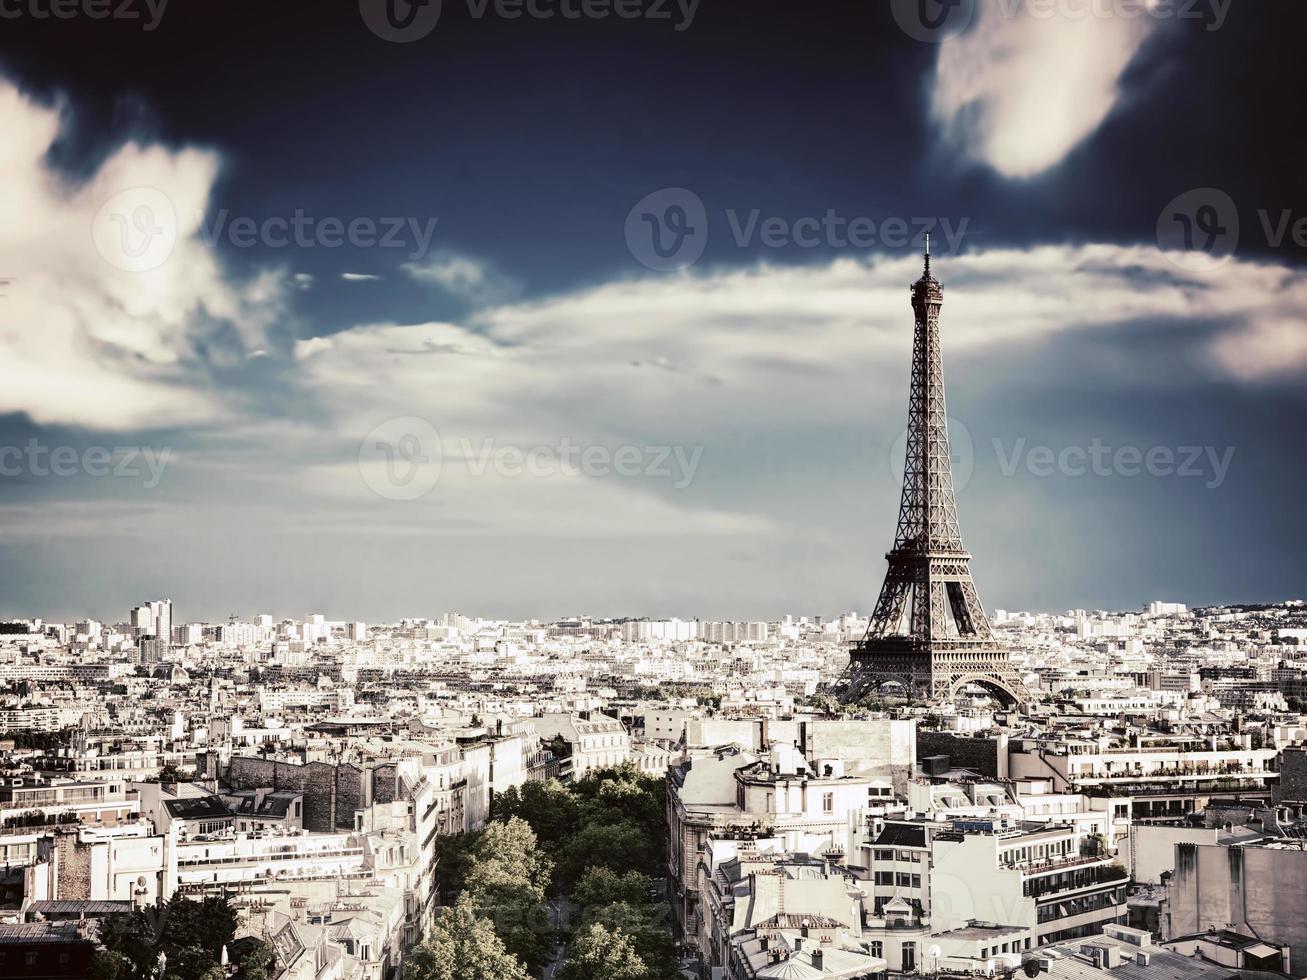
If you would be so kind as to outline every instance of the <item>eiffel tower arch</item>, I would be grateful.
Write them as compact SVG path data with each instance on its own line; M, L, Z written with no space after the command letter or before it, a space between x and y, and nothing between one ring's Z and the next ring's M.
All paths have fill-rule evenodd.
M1029 697L1010 661L1009 653L994 636L970 572L970 557L962 542L951 469L939 326L944 291L931 273L928 237L922 277L911 287L915 325L903 485L894 545L887 555L887 573L866 634L851 650L849 663L835 687L846 703L877 692L930 700L950 700L968 685L977 685L1008 707Z

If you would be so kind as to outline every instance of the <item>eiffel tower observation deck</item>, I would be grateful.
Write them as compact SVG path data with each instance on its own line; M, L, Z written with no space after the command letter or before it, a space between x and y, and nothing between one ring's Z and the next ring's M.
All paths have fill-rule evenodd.
M950 700L962 689L975 684L1005 705L1013 705L1029 697L1004 648L995 638L970 573L970 555L962 544L951 468L939 326L944 291L933 276L927 236L922 277L912 286L911 301L915 323L903 486L894 546L887 556L888 570L866 634L851 650L849 664L836 685L841 699L849 703L873 694L937 701Z

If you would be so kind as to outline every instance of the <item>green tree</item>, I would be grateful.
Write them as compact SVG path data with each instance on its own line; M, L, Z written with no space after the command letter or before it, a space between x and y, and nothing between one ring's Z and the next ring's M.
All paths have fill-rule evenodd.
M632 939L619 930L611 931L599 924L593 924L578 933L569 947L567 961L559 974L559 980L650 980L651 974L639 955Z
M89 973L91 980L130 980L134 975L134 968L132 962L122 953L106 949L95 952L90 962Z
M260 940L249 948L236 965L235 980L267 980L271 971L275 957L275 950L269 943Z
M597 907L618 903L637 905L648 903L652 882L648 876L636 871L629 871L621 875L607 867L591 867L586 868L573 893L573 899L584 908Z
M438 860L437 869L442 891L447 900L446 904L452 903L457 894L464 889L466 876L473 860L473 850L480 838L479 832L437 837L437 850Z
M575 791L582 805L582 825L593 823L610 823L626 819L636 822L648 837L648 851L638 853L647 859L641 869L657 875L666 845L666 788L664 779L642 773L632 765L593 771L575 785Z
M529 975L521 963L505 947L488 920L477 915L468 902L461 900L456 906L442 909L438 912L429 937L411 951L404 965L403 980L529 980Z
M222 948L232 942L238 922L237 912L224 898L208 897L196 902L176 895L164 906L161 918L162 926L157 946L172 959L175 953L189 949L198 949L208 956L214 964L218 963Z
M588 867L602 867L618 872L623 872L633 867L646 869L661 862L661 854L651 852L654 846L643 829L633 821L624 819L613 822L594 821L588 823L571 838L563 850L559 865L559 879L565 891L579 881Z
M525 820L515 818L488 826L471 848L469 865L464 877L465 888L463 896L479 915L488 916L497 934L508 950L534 972L543 966L554 943L545 892L553 871L552 861L539 852L535 835Z
M511 787L495 799L495 819L505 822L515 817L527 822L535 833L540 844L548 849L559 846L576 827L580 815L577 798L556 779L545 782L529 782L520 787Z
M670 931L670 907L664 903L650 903L646 901L639 904L617 902L587 910L584 925L600 925L610 933L620 933L631 939L651 978L675 978L677 973L675 954Z
M465 887L472 889L484 888L502 882L524 883L543 897L553 870L553 862L539 851L535 833L527 822L519 818L511 818L504 822L495 822L488 825L471 848L471 864L465 876Z
M161 768L157 775L150 782L186 782L195 780L197 776L196 771L178 767L171 763Z
M100 939L105 949L92 960L99 980L147 980L155 974L159 953L167 955L169 976L182 976L196 980L223 980L220 965L221 949L232 942L237 924L237 913L223 898L212 897L197 901L176 896L166 903L107 917L100 922Z

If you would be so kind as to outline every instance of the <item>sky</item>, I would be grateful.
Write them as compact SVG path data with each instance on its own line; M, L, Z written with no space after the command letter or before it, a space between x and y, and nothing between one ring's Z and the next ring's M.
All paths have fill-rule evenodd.
M381 622L454 610L487 617L635 616L751 619L870 611L881 584L898 506L912 334L908 287L919 275L925 231L945 294L941 329L960 520L980 593L989 609L1134 608L1154 598L1198 604L1289 599L1307 594L1304 419L1307 130L1295 122L1304 5L1213 0L824 0L819 4L677 0L486 0L318 2L89 0L7 0L0 16L0 616L121 619L143 599L172 596L178 623L266 613Z

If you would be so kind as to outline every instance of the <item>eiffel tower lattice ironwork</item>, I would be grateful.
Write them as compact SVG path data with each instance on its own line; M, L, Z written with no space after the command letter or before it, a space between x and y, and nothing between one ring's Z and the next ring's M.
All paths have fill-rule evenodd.
M978 685L1009 706L1028 697L1003 645L995 639L969 570L970 555L962 544L951 469L939 327L943 291L931 272L928 237L923 275L912 287L911 302L915 317L914 339L903 486L894 546L887 556L888 570L866 634L851 650L849 664L836 686L842 700L853 701L878 692L935 700L948 699L970 684Z

